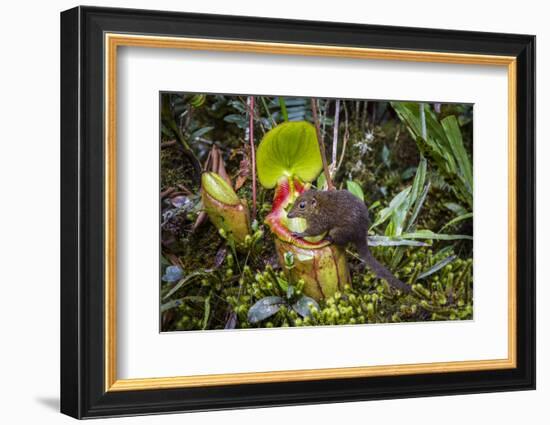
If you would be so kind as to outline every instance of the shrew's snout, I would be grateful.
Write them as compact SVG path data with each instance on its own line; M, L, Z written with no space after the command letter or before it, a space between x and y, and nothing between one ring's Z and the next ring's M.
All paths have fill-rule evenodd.
M294 212L291 210L287 215L287 217L293 219L291 218L296 218L295 212Z

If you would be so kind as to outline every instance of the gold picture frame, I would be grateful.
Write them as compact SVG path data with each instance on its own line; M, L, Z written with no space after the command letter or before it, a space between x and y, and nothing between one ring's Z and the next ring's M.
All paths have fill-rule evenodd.
M225 40L201 39L105 33L105 70L107 83L105 87L106 115L105 147L107 168L105 194L106 213L105 256L106 271L105 280L105 327L105 364L105 391L144 390L257 383L381 376L504 369L516 367L516 266L515 262L516 230L516 135L515 128L516 106L516 58L511 56L500 56L420 51L341 47ZM142 47L271 54L315 56L411 62L426 62L507 67L508 77L508 215L509 237L508 270L508 358L503 359L355 367L226 374L170 377L166 378L117 379L116 370L116 122L117 52L119 47Z

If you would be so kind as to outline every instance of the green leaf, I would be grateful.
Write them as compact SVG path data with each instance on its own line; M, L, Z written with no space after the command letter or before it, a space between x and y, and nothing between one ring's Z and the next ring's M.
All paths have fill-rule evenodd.
M456 203L450 202L444 204L446 208L458 215L462 215L467 214L467 210L462 206Z
M390 201L390 205L386 208L379 211L377 221L376 219L375 223L370 227L373 228L379 225L384 222L392 216L402 205L406 201L412 187L407 187L399 193Z
M286 294L287 299L289 300L294 296L295 290L294 286L292 285L288 285L287 289Z
M245 119L242 115L236 114L229 114L224 117L224 121L231 123L239 123L245 120Z
M390 155L390 151L387 146L387 145L384 144L381 155L382 161L386 166L388 168L392 167L391 166Z
M211 307L210 300L210 296L209 296L205 298L204 303L204 309L203 326L203 330L207 328L209 320Z
M257 165L259 182L266 188L273 188L281 177L296 177L306 182L311 182L318 176L322 168L322 162L315 129L310 123L302 122L288 122L280 124L266 134L259 145L257 153Z
M390 224L386 230L386 235L391 236L397 236L401 235L405 225L405 220L407 215L409 204L408 199L410 196L410 191L406 201L400 204L393 212L391 219Z
M371 246L429 246L427 243L413 240L408 240L401 237L394 237L374 235L375 236L368 236L368 245Z
M425 106L426 116L426 121L428 137L426 141L432 148L439 150L446 159L450 167L454 170L456 166L453 159L450 155L447 158L448 150L448 143L446 142L446 138L444 130L437 118L431 109Z
M304 318L311 316L310 304L319 311L319 305L314 299L304 295L293 304L292 307L298 314Z
M263 298L257 302L249 309L247 318L250 323L254 324L259 322L273 315L278 312L281 307L284 303L283 297L273 296L269 296L264 298Z
M240 113L245 114L247 111L247 107L246 103L240 100L230 100L227 104L238 110Z
M456 255L452 255L435 264L435 265L428 270L424 272L418 276L417 280L425 278L435 273L447 265L454 261L457 257Z
M284 255L284 263L286 268L289 269L294 267L295 263L294 259L294 255L291 251L287 251Z
M287 281L286 280L281 278L277 276L276 279L277 282L280 288L285 292L287 291L289 286Z
M427 166L427 162L425 158L422 158L417 168L410 195L409 200L409 207L411 207L420 196L422 192L424 185L426 176Z
M283 97L279 97L278 100L281 110L282 115L285 122L289 121L289 118L286 106L285 100Z
M451 245L447 245L435 253L434 256L437 256L442 257L447 255L448 254L453 254L453 246Z
M430 182L427 183L422 192L416 201L414 208L410 217L409 218L408 224L406 228L406 231L410 231L411 229L414 225L425 200L429 191L430 186Z
M369 210L371 211L379 207L381 204L380 200L378 200L376 201L370 205Z
M459 167L459 173L471 194L473 187L473 178L471 162L464 147L461 132L456 117L451 115L442 120L441 122L453 153Z
M168 301L168 302L161 305L161 310L160 308L161 313L173 308L178 307L185 301L191 301L199 303L203 303L204 301L204 297L198 296L187 296L182 298L174 300Z
M204 135L213 129L215 127L209 126L205 127L204 127L197 130L192 133L190 138L193 140L198 138Z
M220 202L227 205L238 205L240 202L239 198L229 184L219 175L213 172L206 172L202 174L202 184L203 188L211 197Z
M417 168L418 167L411 166L413 167L409 167L404 171L402 172L401 177L402 180L407 180L414 176L416 172Z
M182 287L187 284L194 278L202 275L206 275L208 273L207 272L200 270L202 271L196 271L191 273L177 283L163 298L163 299L167 299Z
M471 213L467 213L454 218L444 225L440 230L440 232L453 225L459 222L473 217L473 213L469 212Z
M270 130L275 123L274 119L272 115L265 99L265 96L260 96L261 101L268 116L269 116L269 120L265 120L268 122L264 125Z
M318 190L326 190L327 188L327 182L326 177L324 173L320 173L318 177L316 182L316 186Z
M422 239L443 240L457 240L464 239L473 240L472 236L466 235L444 234L435 233L430 230L419 230L412 233L407 233L400 235L404 238L415 239Z
M415 140L422 135L422 129L420 120L419 115L419 109L417 103L404 102L391 102L392 106L402 121L407 124L408 129L412 136Z
M440 142L447 143L445 133L436 116L426 104L424 107L426 123L427 137L424 139L422 132L422 124L420 114L420 104L412 102L391 102L391 104L401 120L405 123L413 139L420 140L423 144L428 146L437 156L442 161L445 155ZM451 156L449 160L454 162Z
M206 97L206 95L202 94L195 94L197 95L193 95L190 100L190 104L194 107L197 108L201 106L205 103Z
M429 107L425 108L425 113L427 132L426 138L422 136L419 104L407 102L391 102L392 106L403 123L405 123L410 134L414 138L421 153L429 157L436 165L440 173L445 179L459 200L465 203L471 208L473 203L472 193L473 189L472 163L465 150L459 125L456 117L451 115L439 122L437 116Z
M364 202L364 194L362 189L360 185L355 182L351 180L347 180L349 181L346 181L347 190L350 192L362 201Z

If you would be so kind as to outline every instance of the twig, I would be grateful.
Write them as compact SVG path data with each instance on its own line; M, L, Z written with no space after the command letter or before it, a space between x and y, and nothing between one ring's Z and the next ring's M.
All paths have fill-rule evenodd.
M168 187L168 188L161 192L160 195L161 199L171 194L177 190L173 187Z
M363 261L363 259L358 255L349 249L346 249L346 253L347 253L358 260Z
M348 139L349 141L349 130L348 117L348 113L345 101L343 104L344 105L345 123L345 127L343 139L343 144L341 153L339 161L337 167L336 165L335 173L340 167L343 161L345 155Z
M276 125L276 121L274 120L267 104L264 96L260 96L260 98L265 109L272 123L272 126L275 127Z
M321 111L321 107L320 109L320 113L322 124L322 136L324 140L326 133L325 129L326 125L326 117L328 113L328 109L330 104L330 99L326 99L324 106Z
M425 106L424 102L419 104L420 112L421 125L422 137L425 141L427 136L426 131L426 123L425 110Z
M161 149L163 149L174 145L178 142L174 139L170 140L167 141L161 143Z
M187 194L189 195L193 195L193 192L188 188L184 185L180 183L181 184L177 184L178 188L179 188Z
M169 197L172 198L179 196L186 195L184 196L189 196L190 194L188 192L184 191L175 191L171 193L170 193Z
M364 132L366 131L366 125L368 110L368 103L369 102L365 101L363 111L361 125L361 131Z
M191 106L189 106L187 110L186 119L185 125L183 125L183 116L181 121L180 119L180 130L182 134L185 133L185 128L189 128L190 122L191 124L191 120L193 113L193 107Z
M398 125L397 129L394 139L394 143L397 143L399 139L401 129Z
M255 156L254 133L254 96L249 96L249 139L251 154L252 181L252 219L255 220L256 218L256 169Z
M340 105L340 101L341 100L337 99L335 105L335 109L334 124L333 131L332 152L331 165L333 172L335 172L337 157L338 138L339 122Z
M326 157L326 151L323 139L321 135L320 127L317 112L317 108L315 98L310 98L311 106L314 124L316 129L318 142L320 150L323 166L324 171L327 183L328 190L334 190L335 188L333 183L329 172L328 165Z

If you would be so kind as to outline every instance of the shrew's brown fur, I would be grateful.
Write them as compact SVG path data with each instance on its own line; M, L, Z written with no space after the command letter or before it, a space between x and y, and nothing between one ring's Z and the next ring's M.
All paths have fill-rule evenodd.
M303 232L293 234L297 237L317 236L326 233L326 239L335 244L344 247L349 243L353 244L364 261L375 273L378 277L386 280L391 285L406 292L410 291L410 287L398 279L372 255L367 243L367 233L370 224L368 210L363 202L347 190L318 191L310 190L299 196L288 214L288 218L304 218L307 222L308 228Z

